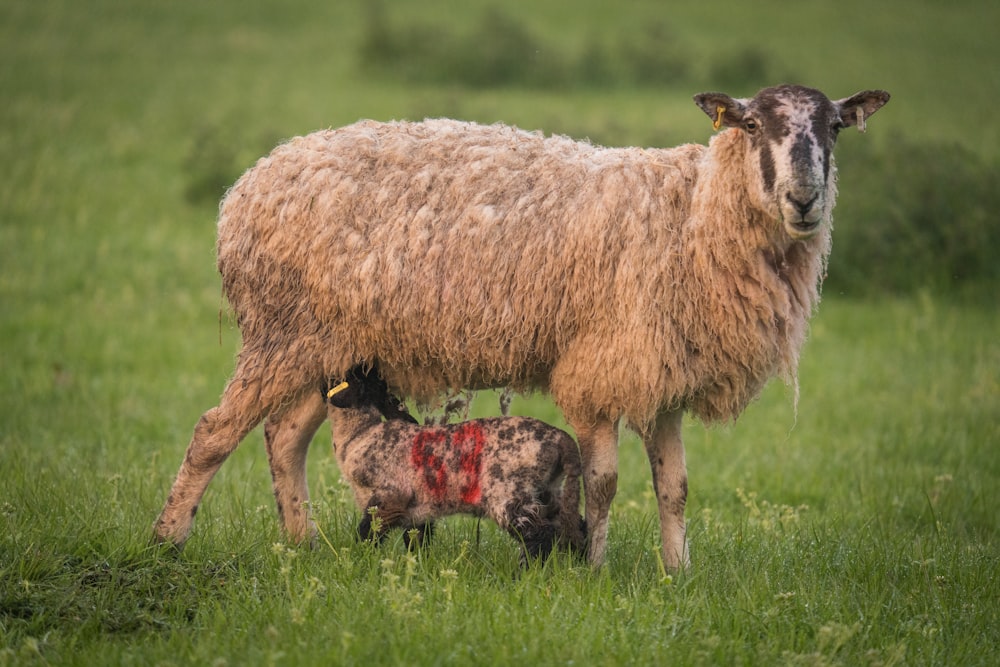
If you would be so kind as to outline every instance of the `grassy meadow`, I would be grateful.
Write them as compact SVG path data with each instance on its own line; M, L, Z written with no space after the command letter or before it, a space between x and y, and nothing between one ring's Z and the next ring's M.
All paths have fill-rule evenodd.
M1000 97L995 32L1000 5L985 2L695 3L505 2L133 2L0 2L0 578L0 665L596 664L974 665L995 663L1000 647L1000 314L996 306L1000 127L988 113ZM830 279L803 356L797 392L775 381L735 424L710 428L686 422L692 569L671 575L662 570L648 465L636 436L623 431L618 495L612 508L608 563L598 570L563 555L520 574L516 545L488 523L459 517L444 522L431 545L407 554L398 535L379 548L354 542L357 511L337 472L324 426L309 452L313 512L322 533L315 549L289 547L279 534L260 429L247 438L211 484L182 555L149 546L150 533L198 416L215 403L232 367L240 336L226 310L214 264L215 211L225 187L282 138L358 120L444 116L520 125L611 144L667 145L710 138L711 123L691 102L691 94L719 88L738 96L788 79L843 97L863 88L886 88L894 98L869 124L868 134L845 133L838 148L842 174ZM517 397L512 411L564 424L545 396ZM475 413L496 412L488 391L477 399Z

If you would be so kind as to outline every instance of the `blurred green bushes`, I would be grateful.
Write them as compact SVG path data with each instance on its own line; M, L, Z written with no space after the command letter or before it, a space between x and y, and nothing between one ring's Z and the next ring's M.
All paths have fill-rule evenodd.
M841 192L835 212L834 248L824 291L851 296L868 296L911 293L919 290L980 296L993 294L1000 284L1000 165L958 145L913 140L898 131L882 142L866 139L838 152L839 188ZM184 195L190 204L215 207L225 192L247 166L231 147L240 144L221 129L204 127L191 144L186 161L187 184ZM628 132L590 128L582 132L600 143L614 143ZM279 140L270 134L254 143L262 156Z
M1000 165L959 146L918 141L897 132L888 139L859 141L839 153L842 195L836 213L835 249L825 290L856 296L912 292L918 290L974 292L1000 285L1000 264L995 256L1000 246ZM776 59L760 48L749 47L702 56L663 22L651 22L640 33L614 33L586 39L576 52L533 33L522 19L498 7L488 8L469 29L431 22L396 25L380 0L367 3L359 56L361 69L408 83L437 84L469 88L692 87L704 86L703 77L721 89L753 90L778 81L796 81L794 74L777 70ZM615 143L623 138L590 131L586 135L598 143Z
M375 0L365 4L365 20L358 55L363 68L408 83L440 83L477 88L512 86L527 88L634 87L694 84L704 66L696 66L695 50L664 20L651 21L642 30L588 36L576 50L537 35L517 16L497 6L487 8L469 29L428 21L400 26L387 13L383 1ZM749 48L712 56L707 65L712 79L723 84L735 81L763 86L788 74L777 75L769 54L759 49Z
M1000 165L958 145L913 140L898 131L882 142L860 141L838 154L841 194L835 214L834 250L825 289L852 295L911 292L920 289L944 292L993 294L1000 285L1000 219Z
M206 122L195 128L187 146L183 163L185 178L183 193L186 203L197 206L216 207L228 189L256 159L269 153L282 139L280 132L267 130L251 136L241 135L231 126Z

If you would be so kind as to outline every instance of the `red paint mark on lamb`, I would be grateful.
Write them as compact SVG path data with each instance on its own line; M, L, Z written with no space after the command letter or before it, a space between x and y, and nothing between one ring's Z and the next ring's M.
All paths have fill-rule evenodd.
M443 458L435 452L436 446L444 443L446 438L445 433L435 429L421 430L413 440L411 451L411 462L418 470L422 471L424 481L433 498L437 501L443 501L447 495L448 485L448 477Z
M481 497L480 473L485 437L482 427L473 422L466 422L457 429L453 438L454 447L459 453L459 468L464 477L464 483L460 489L461 499L464 504L479 504Z

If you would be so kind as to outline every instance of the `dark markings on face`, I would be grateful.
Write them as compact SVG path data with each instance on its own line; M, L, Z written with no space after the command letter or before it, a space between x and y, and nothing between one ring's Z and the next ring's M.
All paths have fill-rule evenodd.
M776 166L772 146L779 144L787 136L789 129L779 110L780 102L778 97L769 93L764 93L755 99L748 110L747 117L758 124L761 129L757 132L751 135L754 145L758 148L761 171L766 192L773 192L776 184Z
M794 129L786 116L788 103L811 106L811 113L809 119L810 127L795 137L791 150L792 165L795 169L808 171L812 160L812 148L815 142L822 152L824 179L829 177L831 153L839 124L834 107L820 91L796 86L782 86L763 91L753 100L748 109L747 118L759 123L761 131L751 134L751 138L758 151L762 176L766 190L773 193L776 182L776 165L772 147L782 144Z
M812 139L809 134L805 132L801 132L796 136L791 149L791 156L793 168L795 172L807 172L811 163L812 151Z
M814 97L815 104L811 120L814 134L823 153L823 161L824 179L829 179L831 155L838 134L842 124L835 108L825 97L817 93Z
M771 144L768 142L763 142L760 148L760 165L766 191L770 193L774 191L776 179L776 172L774 160L771 149Z

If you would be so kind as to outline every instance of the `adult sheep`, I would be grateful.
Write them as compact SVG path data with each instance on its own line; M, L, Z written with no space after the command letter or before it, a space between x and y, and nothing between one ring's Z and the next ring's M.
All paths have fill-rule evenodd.
M582 453L590 561L599 565L605 557L608 513L617 485L617 425L623 417L644 439L659 507L664 563L675 568L688 562L684 517L688 481L680 425L685 411L707 422L735 419L773 375L792 378L826 266L836 188L832 151L838 130L863 123L890 99L884 91L865 91L834 102L815 89L788 85L763 89L752 100L705 92L693 99L722 130L709 143L668 149L608 148L503 126L484 126L448 120L384 123L368 121L292 139L261 160L238 180L221 203L217 251L224 289L244 338L238 362L218 406L202 415L155 529L155 538L181 546L189 534L194 513L212 476L245 435L266 417L264 432L280 519L290 539L303 540L314 530L307 515L306 450L326 412L318 387L359 363L378 364L395 393L426 400L448 390L505 386L548 390L575 431Z

